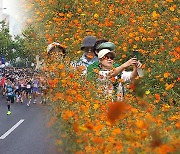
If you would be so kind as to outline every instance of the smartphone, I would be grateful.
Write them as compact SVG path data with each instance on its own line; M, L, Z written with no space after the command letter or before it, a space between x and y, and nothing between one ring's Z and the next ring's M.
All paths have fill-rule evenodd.
M138 61L138 58L139 52L136 50L134 50L133 53L133 57L137 58Z

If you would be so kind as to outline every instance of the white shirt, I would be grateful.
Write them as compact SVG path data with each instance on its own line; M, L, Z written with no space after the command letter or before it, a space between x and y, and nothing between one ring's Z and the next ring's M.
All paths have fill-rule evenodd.
M130 79L132 72L130 71L122 71L121 78L123 81L123 82L122 84L122 82L119 83L117 94L118 93L119 95L119 92L121 97L118 97L119 100L123 100L125 90L123 85L123 83L126 83L129 82L131 82L131 79Z
M104 94L107 96L111 96L113 93L114 87L112 83L108 78L107 76L109 72L110 71L99 71L99 76L98 81L100 81L100 82L103 86ZM127 72L128 71L123 71L121 75L121 79L123 80L123 83L131 82L131 79L130 78L132 73L131 71ZM121 93L120 94L121 97L117 96L118 98L118 100L122 100L123 98L124 92L124 88L122 83L120 81L117 89L117 94ZM118 79L117 75L115 78L116 79Z

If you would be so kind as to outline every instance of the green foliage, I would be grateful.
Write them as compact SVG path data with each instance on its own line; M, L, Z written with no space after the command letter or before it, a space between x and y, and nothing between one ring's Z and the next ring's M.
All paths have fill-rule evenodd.
M18 66L25 67L27 63L30 66L31 63L34 62L34 55L33 57L31 49L28 48L28 42L26 38L21 36L17 36L13 39L11 35L9 33L9 29L5 22L4 21L0 22L0 55L3 55L5 57L6 61L10 61L14 66ZM17 59L18 57L22 60L17 63L16 61L16 57Z

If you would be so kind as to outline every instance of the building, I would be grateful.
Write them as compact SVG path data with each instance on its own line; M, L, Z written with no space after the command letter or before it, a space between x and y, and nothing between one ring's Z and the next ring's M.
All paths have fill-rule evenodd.
M0 22L3 21L5 21L8 27L9 27L10 16L9 15L4 13L4 10L7 9L3 7L3 0L0 0Z

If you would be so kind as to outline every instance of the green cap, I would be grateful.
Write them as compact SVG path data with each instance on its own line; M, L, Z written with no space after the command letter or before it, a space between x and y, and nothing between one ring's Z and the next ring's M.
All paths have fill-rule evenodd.
M104 49L108 49L112 51L115 50L115 44L111 42L103 42L105 43L101 43L97 48L99 50Z

